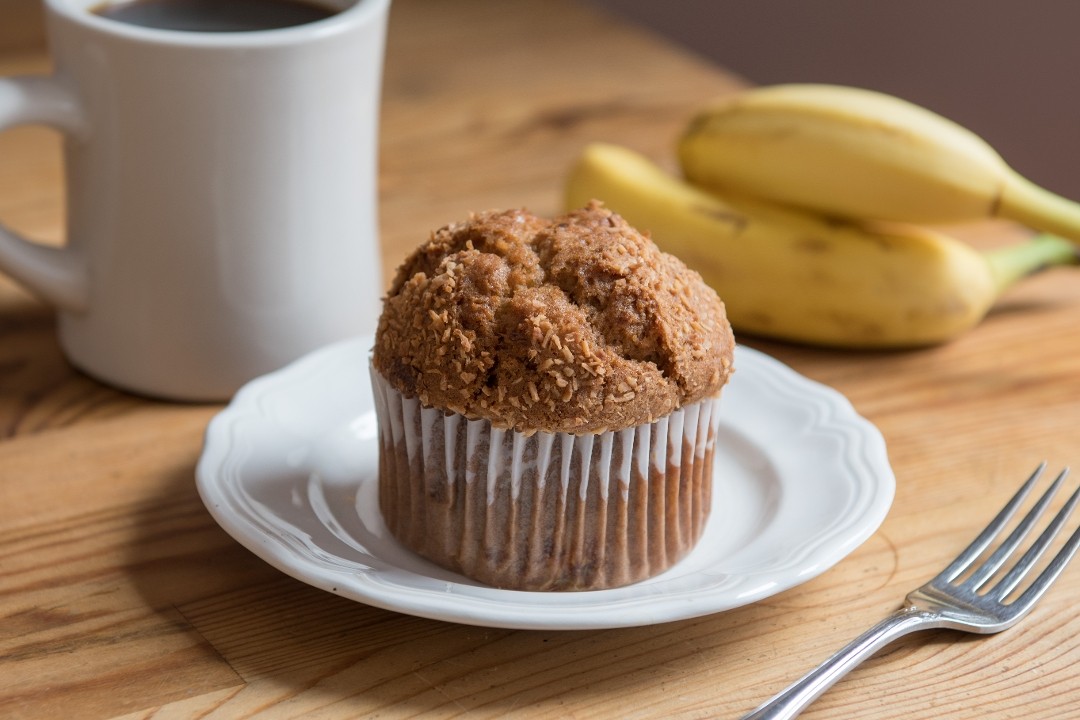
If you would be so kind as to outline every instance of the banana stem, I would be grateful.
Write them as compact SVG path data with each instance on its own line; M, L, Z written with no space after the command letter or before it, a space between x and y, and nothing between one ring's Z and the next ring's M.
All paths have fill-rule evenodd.
M1055 234L1080 244L1080 204L1069 200L1051 192L1014 173L1009 175L1003 187L999 203L995 214L1002 218L1013 220L1042 232Z
M1080 250L1071 242L1056 236L1043 234L1025 242L984 252L984 256L989 264L998 295L1020 280L1038 271L1052 266L1076 264L1080 264Z

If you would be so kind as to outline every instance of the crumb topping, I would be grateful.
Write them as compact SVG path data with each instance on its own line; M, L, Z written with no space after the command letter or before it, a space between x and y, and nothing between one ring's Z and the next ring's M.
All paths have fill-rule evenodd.
M549 221L520 210L481 213L438 230L403 263L390 287L376 334L373 365L400 393L420 399L420 403L529 434L538 430L582 434L621 429L654 421L680 407L718 393L731 375L734 341L721 300L695 273L595 201L587 207Z

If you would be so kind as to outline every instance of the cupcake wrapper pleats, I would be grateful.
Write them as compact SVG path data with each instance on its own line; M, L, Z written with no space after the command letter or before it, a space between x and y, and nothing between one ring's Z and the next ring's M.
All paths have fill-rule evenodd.
M422 406L416 398L405 398L372 369L373 388L379 427L379 501L382 514L391 533L411 550L441 566L496 587L526 590L583 590L616 587L645 579L666 570L689 552L700 537L711 507L712 457L718 423L718 398L711 398L680 409L651 424L593 435L539 432L529 435L492 427L492 423Z

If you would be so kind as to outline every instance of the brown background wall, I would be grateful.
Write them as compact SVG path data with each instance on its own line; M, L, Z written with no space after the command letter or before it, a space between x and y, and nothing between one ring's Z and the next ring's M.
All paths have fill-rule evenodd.
M785 0L589 0L592 4L619 12L692 48L755 83L830 82L868 87L896 94L929 107L973 129L993 144L1011 165L1035 181L1076 199L1080 198L1080 3L1073 0Z
M40 0L0 0L0 52L16 49L38 46L44 41L43 24L41 19Z
M1080 2L1068 0L801 0L584 0L652 28L758 84L801 81L836 82L880 89L920 103L968 126L990 141L1015 168L1056 191L1080 200ZM42 43L39 0L0 0L0 50Z

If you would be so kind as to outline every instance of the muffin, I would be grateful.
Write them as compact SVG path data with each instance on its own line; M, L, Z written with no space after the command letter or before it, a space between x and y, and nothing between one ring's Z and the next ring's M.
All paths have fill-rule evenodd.
M617 587L657 575L681 559L699 539L711 506L712 460L720 392L733 371L734 341L721 299L694 272L597 202L550 221L521 210L482 213L435 231L399 268L384 303L370 365L380 430L379 503L388 529L406 547L439 565L494 587L523 590L585 590Z

